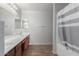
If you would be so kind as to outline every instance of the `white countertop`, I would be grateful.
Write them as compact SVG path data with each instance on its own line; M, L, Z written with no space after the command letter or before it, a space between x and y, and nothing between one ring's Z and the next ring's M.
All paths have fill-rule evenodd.
M22 33L22 35L16 35L6 36L5 39L5 48L4 55L7 53L20 42L27 36L30 34L28 33Z

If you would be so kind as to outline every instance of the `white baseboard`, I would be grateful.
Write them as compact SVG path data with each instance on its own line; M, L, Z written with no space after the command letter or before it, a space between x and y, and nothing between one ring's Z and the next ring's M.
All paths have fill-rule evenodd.
M53 56L58 56L58 54L52 50Z

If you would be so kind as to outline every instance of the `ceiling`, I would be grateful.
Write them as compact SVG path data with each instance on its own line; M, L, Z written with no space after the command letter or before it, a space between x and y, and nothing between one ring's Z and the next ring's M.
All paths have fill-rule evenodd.
M51 3L20 3L16 4L18 5L22 12L22 17L25 18L29 18L27 17L33 18L35 18L31 16L36 15L34 16L40 15L40 16L44 13L52 13L53 11L53 4ZM45 16L44 14L43 16Z
M39 19L43 18L43 19L47 17L48 18L49 18L49 15L52 17L53 15L53 3L20 3L16 4L18 5L22 12L22 18L26 20L27 18L27 20L31 18L31 19L35 19L41 18ZM56 9L55 12L57 15L57 12L61 10L63 8L69 4L67 3L56 3L55 5ZM42 16L41 17L41 15L42 15ZM38 18L36 18L36 17L37 17ZM47 15L48 15L48 16L47 16Z
M57 3L56 2L55 7L56 14L62 9L66 7L69 3Z
M21 9L23 11L51 11L53 8L53 4L51 3L21 3L17 4Z
M27 16L25 15L30 16L32 15L28 12L32 12L30 11L34 12L33 14L35 15L35 12L41 12L42 13L43 12L47 13L45 12L52 13L53 13L53 3L17 3L17 4L21 10L22 11L22 15L26 17ZM69 4L70 3L56 3L55 6L56 9L55 10L56 15L58 11L59 11ZM38 15L38 14L37 13L37 15Z

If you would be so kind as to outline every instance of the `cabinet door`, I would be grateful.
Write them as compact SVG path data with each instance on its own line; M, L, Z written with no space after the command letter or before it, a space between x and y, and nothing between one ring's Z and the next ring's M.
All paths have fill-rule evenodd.
M29 44L29 40L27 38L24 43L24 49L27 49Z
M21 56L22 55L21 44L20 42L16 47L16 56Z
M29 36L27 36L26 39L24 46L24 49L27 49L29 45Z
M15 56L15 48L12 49L12 50L8 52L5 56Z
M22 44L22 48L24 52L24 49L27 49L29 45L29 36L27 36L23 41Z

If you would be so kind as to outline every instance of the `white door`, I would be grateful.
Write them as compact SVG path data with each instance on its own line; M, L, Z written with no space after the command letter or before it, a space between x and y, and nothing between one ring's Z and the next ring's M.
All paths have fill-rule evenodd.
M29 18L30 22L30 44L35 45L48 45L52 44L52 14L47 12L33 12L29 13L31 14Z

